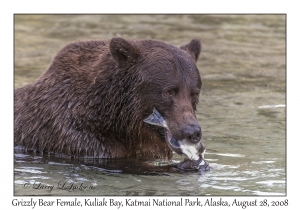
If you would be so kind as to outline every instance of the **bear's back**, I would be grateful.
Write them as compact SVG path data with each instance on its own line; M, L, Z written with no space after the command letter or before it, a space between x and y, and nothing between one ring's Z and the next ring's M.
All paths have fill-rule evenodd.
M101 70L105 64L110 63L110 65L113 65L113 60L111 57L109 49L109 41L104 41L93 40L91 41L83 41L71 43L62 48L57 54L54 58L50 66L47 70L42 77L44 76L51 75L51 77L59 77L63 79L67 77L72 77L76 75L76 78L83 77L81 78L89 77L94 78Z

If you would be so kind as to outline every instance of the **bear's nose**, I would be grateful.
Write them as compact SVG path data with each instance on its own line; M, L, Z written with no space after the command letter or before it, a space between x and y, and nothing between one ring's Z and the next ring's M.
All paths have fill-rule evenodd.
M193 143L196 143L200 141L202 136L201 127L197 125L191 125L187 126L182 130L182 134L185 139L187 139Z

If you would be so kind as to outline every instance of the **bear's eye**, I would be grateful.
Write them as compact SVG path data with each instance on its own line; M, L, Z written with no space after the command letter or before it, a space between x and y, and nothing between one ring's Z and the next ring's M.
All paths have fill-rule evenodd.
M168 90L168 95L170 96L174 96L175 95L175 91L173 90Z
M191 96L194 98L198 98L200 93L200 90L194 90L196 91L192 91Z
M173 89L168 89L163 91L164 98L165 97L174 97L176 94L176 88L171 88Z

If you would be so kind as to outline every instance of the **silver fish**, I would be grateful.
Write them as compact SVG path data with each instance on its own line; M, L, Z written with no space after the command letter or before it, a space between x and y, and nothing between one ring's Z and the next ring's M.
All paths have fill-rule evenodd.
M165 128L166 132L166 141L169 145L176 153L181 154L185 154L186 149L186 142L184 139L181 143L173 137L170 130L167 125L167 123L161 114L155 109L154 109L152 114L145 119L144 122L152 125L159 126ZM192 160L188 159L178 164L177 165L178 168L187 170L191 170L204 168L206 171L208 167L208 164L204 159L205 146L201 143L201 147L199 149L200 157L199 155L198 159L194 159Z
M180 143L175 139L173 137L168 127L166 122L161 114L154 108L153 113L144 120L146 123L158 126L163 127L166 129L166 139L169 144L177 153L182 154L182 150L180 147Z

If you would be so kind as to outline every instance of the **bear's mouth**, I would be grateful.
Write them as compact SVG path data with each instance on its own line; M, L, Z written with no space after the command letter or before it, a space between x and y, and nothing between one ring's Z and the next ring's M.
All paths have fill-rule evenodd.
M168 144L172 149L174 151L178 154L183 154L182 147L181 149L179 141L174 138L171 133L170 130L166 129L166 133L165 135L166 141Z
M167 123L164 119L162 115L155 109L154 109L152 114L145 119L144 122L154 125L162 127L165 129L165 140L172 150L178 154L185 154L189 160L197 161L201 158L205 148L204 144L202 142L198 142L197 144L192 143L186 139L181 140L179 141L173 137L173 136L170 130L167 125Z

